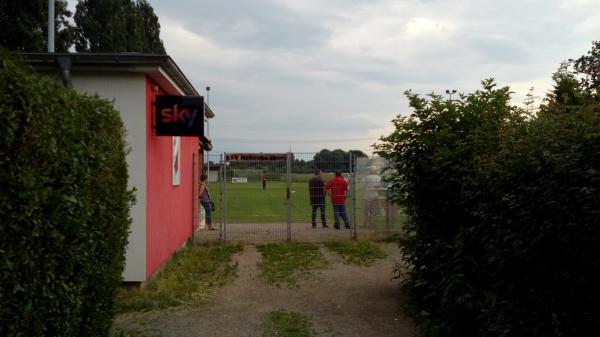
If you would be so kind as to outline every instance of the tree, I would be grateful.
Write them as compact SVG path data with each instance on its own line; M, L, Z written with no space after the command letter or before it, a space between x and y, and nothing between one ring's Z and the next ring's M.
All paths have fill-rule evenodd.
M555 83L551 92L547 96L547 104L542 106L541 107L541 111L545 113L551 112L555 113L560 112L567 112L575 108L584 104L585 98L579 82L571 68L571 64L568 62L562 62L558 70L554 73L552 77Z
M584 55L574 60L572 59L561 63L558 70L553 74L554 86L552 90L547 96L546 101L548 103L540 107L543 113L551 113L568 112L576 110L587 103L600 101L600 41L593 41L591 50Z
M142 52L165 54L165 50L162 42L160 38L160 26L158 18L155 14L153 9L149 3L145 0L137 0L136 7L135 15L136 13L137 26L140 30L139 36L142 42L141 49Z
M358 150L351 150L347 153L352 154L353 158L367 157L369 156L362 151Z
M365 153L359 150L351 150L347 152L340 149L336 149L332 151L327 149L323 149L317 153L314 157L314 163L315 167L321 169L325 171L337 171L335 170L347 171L350 166L349 158L350 160L350 154L352 154L354 158L359 157L368 157Z
M32 0L28 1L12 0L4 0L0 2L0 37L0 45L12 51L29 52L42 52L47 50L47 31L48 0ZM67 52L73 43L74 35L74 31L72 26L68 20L73 14L67 10L67 2L64 0L56 0L55 7L55 25L56 29L55 40L55 50L59 52Z
M151 5L145 0L134 1L130 0L82 0L77 5L74 18L76 23L76 50L80 52L135 52L164 54L165 50L160 37L160 25Z
M582 89L588 96L593 97L596 101L600 100L600 41L593 41L591 50L588 51L587 54L580 57L572 62L575 70L581 77L580 83Z

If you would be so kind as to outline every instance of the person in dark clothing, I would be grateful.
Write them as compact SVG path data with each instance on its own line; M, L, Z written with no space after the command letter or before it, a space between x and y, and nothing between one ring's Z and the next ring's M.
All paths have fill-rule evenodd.
M202 174L200 178L201 182L199 188L199 196L201 204L205 211L205 219L208 230L215 230L212 224L212 210L213 204L208 187L207 175Z
M315 176L309 180L309 189L310 199L312 210L311 217L312 223L312 227L316 229L316 213L317 209L320 209L322 227L327 228L325 213L325 194L323 177L323 173L320 169L315 171Z
M266 174L264 170L263 171L261 177L262 185L262 189L265 190L266 190L267 175Z

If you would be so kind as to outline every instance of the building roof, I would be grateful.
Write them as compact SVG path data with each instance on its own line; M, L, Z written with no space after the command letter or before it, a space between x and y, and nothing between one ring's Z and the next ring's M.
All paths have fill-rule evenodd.
M22 56L26 63L36 70L45 71L61 70L61 64L67 63L70 67L69 71L82 71L109 72L113 71L126 72L136 72L145 73L162 87L169 93L177 92L183 95L188 95L199 96L199 94L192 84L170 56L166 55L135 53L128 52L126 53L18 53ZM205 102L205 113L207 118L211 118L215 115Z

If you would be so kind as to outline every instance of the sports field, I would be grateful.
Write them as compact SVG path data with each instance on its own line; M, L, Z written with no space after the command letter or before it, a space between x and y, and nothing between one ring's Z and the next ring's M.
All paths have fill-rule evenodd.
M286 183L273 181L267 182L267 187L264 191L260 182L250 182L246 183L227 183L227 223L266 223L287 222L286 194ZM310 222L310 213L311 211L307 183L292 183L291 193L292 219L293 222ZM218 199L220 194L220 183L211 183L209 186L217 209L214 219L218 221L220 202Z
M250 181L246 183L227 183L226 191L227 205L227 223L285 223L287 219L286 194L286 182L268 181L266 190L262 190L262 184L258 181ZM293 223L311 223L311 209L307 181L302 182L293 182L291 186L291 219ZM364 223L362 199L358 196L355 204L350 196L345 204L351 222L353 222L353 209L356 205L356 220L359 227ZM211 194L215 203L216 209L213 214L213 223L219 223L221 214L220 183L215 182L209 184ZM326 218L329 225L333 225L333 210L329 198L326 200ZM385 226L386 220L385 214L374 217L373 225L380 227ZM402 214L395 218L392 227L397 227L404 218ZM317 213L317 221L320 225L320 217Z

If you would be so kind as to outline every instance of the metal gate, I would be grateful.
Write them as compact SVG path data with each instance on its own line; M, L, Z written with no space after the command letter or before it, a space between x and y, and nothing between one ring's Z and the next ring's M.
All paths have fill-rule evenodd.
M208 177L210 192L215 205L212 215L213 230L208 230L205 221L204 210L200 207L199 224L196 238L201 241L220 240L253 242L276 241L320 241L350 239L363 235L400 230L404 219L402 212L387 200L385 183L381 173L386 164L382 158L374 157L332 156L325 157L317 153L289 153L230 153L205 155L203 171ZM343 219L339 221L340 229L334 228L334 209L329 197L325 198L325 221L327 228L322 225L320 209L311 204L309 180L315 176L316 169L323 171L323 181L328 182L338 171L349 185L345 205L350 227L345 228ZM313 228L313 208L315 208L315 225Z

